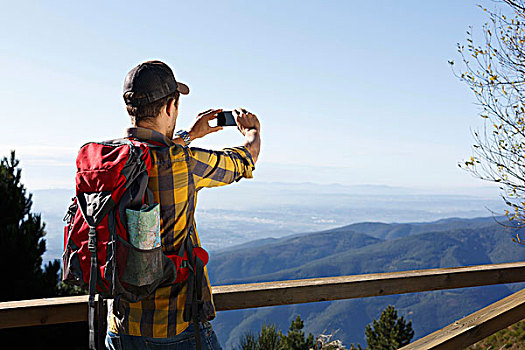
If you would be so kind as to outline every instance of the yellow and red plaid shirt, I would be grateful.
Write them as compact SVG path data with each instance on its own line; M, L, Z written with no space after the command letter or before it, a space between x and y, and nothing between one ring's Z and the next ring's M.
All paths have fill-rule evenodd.
M150 129L138 127L126 129L125 137L138 139L160 146L150 148L152 164L150 170L148 186L153 193L155 202L160 203L161 217L161 236L163 251L167 254L176 254L188 230L188 225L194 226L192 241L200 247L200 242L195 226L194 211L198 191L205 187L214 187L229 184L242 178L251 178L254 165L251 155L245 147L227 148L221 151L215 151L177 145L160 133ZM171 286L158 288L154 294L138 303L130 303L120 300L120 308L124 316L121 320L110 311L107 330L119 334L160 338L172 337L184 331L190 325L182 319L186 300L187 283L183 282ZM210 321L215 317L215 312L208 275L205 267L202 295L204 303L204 311Z

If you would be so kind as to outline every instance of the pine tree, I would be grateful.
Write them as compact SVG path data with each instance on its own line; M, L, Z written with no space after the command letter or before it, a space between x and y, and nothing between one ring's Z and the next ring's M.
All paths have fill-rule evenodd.
M251 332L246 332L248 333L244 334L243 338L241 339L240 346L242 350L259 350L260 346L259 341L257 336Z
M279 334L275 325L267 325L263 326L261 332L259 336L259 350L273 350L278 349L281 339Z
M303 330L304 324L300 316L297 316L295 320L291 322L288 334L285 335L280 332L281 338L280 344L282 349L297 350L307 350L313 348L314 344L314 336L310 333L305 339L305 334Z
M41 220L41 215L31 213L32 201L32 194L27 194L25 188L21 181L21 169L18 168L19 162L15 157L15 153L13 150L9 159L5 157L0 161L0 271L3 282L0 291L0 301L17 300L56 296L60 265L58 260L49 263L42 269L42 256L46 249L45 237L45 225Z
M398 318L397 313L394 306L390 305L382 311L379 320L373 320L372 327L369 323L366 327L365 332L367 340L367 349L382 350L394 350L409 344L414 335L412 328L411 320L407 323L403 317ZM361 346L352 344L351 346L351 350L362 350Z
M240 348L243 350L309 350L314 348L314 337L310 332L307 337L303 331L304 323L298 315L295 320L292 320L288 333L284 334L281 330L277 331L276 325L267 325L263 326L261 332L257 335L250 332L245 333L240 343Z

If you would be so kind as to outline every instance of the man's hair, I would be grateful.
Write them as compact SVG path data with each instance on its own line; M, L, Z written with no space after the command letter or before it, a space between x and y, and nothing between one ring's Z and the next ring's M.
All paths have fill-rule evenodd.
M126 105L127 111L136 124L142 121L154 119L160 114L162 108L164 108L170 101L174 99L176 105L180 95L178 91L175 92L149 104L141 106Z

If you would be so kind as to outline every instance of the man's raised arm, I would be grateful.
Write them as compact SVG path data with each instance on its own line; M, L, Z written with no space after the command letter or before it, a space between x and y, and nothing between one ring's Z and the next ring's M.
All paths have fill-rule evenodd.
M245 137L245 141L243 145L250 153L254 163L257 161L260 150L261 141L260 134L260 123L256 115L247 111L247 110L241 108L233 111L235 113L236 117L237 126L239 130ZM222 109L211 109L201 113L197 116L189 130L190 141L206 136L206 135L224 129L220 126L212 127L209 124L210 121L216 118L218 113L222 111ZM185 145L185 143L180 136L175 136L172 141L181 145Z
M257 161L260 150L261 141L260 134L260 123L256 115L253 114L244 109L234 110L236 114L236 120L238 128L245 137L245 143L243 144L250 153L252 157L254 163Z

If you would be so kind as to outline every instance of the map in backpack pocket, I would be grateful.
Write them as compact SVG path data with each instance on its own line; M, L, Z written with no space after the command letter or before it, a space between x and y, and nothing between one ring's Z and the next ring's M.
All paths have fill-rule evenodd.
M153 249L161 246L160 229L160 205L157 203L137 211L136 210L126 209L129 239L130 243L137 248L142 249Z

